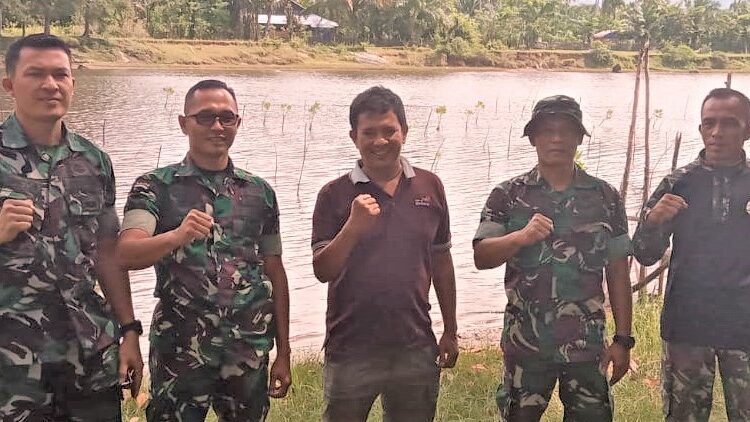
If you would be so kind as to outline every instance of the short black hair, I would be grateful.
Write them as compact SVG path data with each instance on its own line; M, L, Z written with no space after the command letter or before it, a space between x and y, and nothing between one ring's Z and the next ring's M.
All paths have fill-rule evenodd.
M704 99L701 106L701 114L706 103L710 98L722 99L737 98L745 114L746 122L750 122L750 99L744 94L739 91L729 88L717 88L710 91L709 93Z
M33 34L17 39L9 46L5 56L5 70L7 75L11 75L15 72L20 56L22 48L43 49L58 49L64 51L70 60L72 56L70 46L64 41L57 36L40 33L38 34Z
M215 89L226 90L231 96L237 105L237 100L236 96L235 91L224 82L218 80L208 79L206 80L202 80L197 83L190 88L187 93L185 97L185 101L184 105L185 109L185 112L187 112L187 106L189 102L194 96L197 91L202 90Z
M374 86L357 95L350 105L349 119L352 130L357 130L358 117L362 114L371 113L383 114L391 111L395 113L404 133L408 133L408 126L406 122L405 109L400 97L390 90L382 86Z

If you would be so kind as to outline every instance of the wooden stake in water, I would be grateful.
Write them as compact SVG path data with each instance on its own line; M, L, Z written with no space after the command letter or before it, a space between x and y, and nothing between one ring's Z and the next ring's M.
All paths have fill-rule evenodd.
M620 188L620 195L624 205L626 202L631 167L634 156L635 144L635 135L637 120L637 114L639 98L640 79L643 59L643 48L638 56L637 63L635 85L634 90L632 108L631 120L629 132L625 167Z
M160 145L158 153L157 160L156 168L159 168L161 152L162 150L162 146Z
M732 79L732 74L731 72L727 74L727 78L725 83L726 87L727 88L731 89Z
M427 138L426 137L429 125L432 113L433 113L433 109L434 108L430 107L430 111L425 125L423 137Z
M106 146L106 119L103 120L102 133L102 145L103 147Z

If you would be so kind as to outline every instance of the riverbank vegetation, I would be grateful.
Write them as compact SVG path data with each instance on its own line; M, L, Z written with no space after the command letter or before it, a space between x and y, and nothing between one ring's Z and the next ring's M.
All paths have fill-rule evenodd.
M436 421L445 422L476 422L499 421L494 396L502 371L502 356L493 339L482 343L464 345L456 368L444 371L441 377L441 389ZM634 306L634 334L638 341L632 354L631 371L613 390L615 409L615 420L633 422L662 421L659 377L660 367L661 341L659 337L659 315L661 308L661 297L649 298L644 295ZM269 422L294 422L319 420L322 408L322 365L319 358L294 356L296 361L293 370L294 384L287 398L273 401ZM129 422L144 421L143 409L149 397L144 393L138 400L130 399L124 405L124 420ZM715 385L713 420L726 420L720 383ZM556 392L544 421L562 421L562 407ZM380 406L376 401L369 421L382 421ZM211 415L209 421L216 421L215 416ZM610 318L609 333L613 329ZM497 337L493 334L486 337Z
M672 2L665 0L641 0L634 2L606 0L589 5L559 0L301 0L304 11L289 0L4 0L0 5L0 35L15 36L43 30L76 38L84 58L102 58L117 62L130 61L158 64L172 64L169 55L199 64L223 63L228 64L294 64L315 62L315 55L343 62L368 62L375 65L432 66L490 66L504 68L610 68L616 65L626 70L634 67L635 52L647 38L656 57L651 66L673 69L750 69L747 53L750 46L750 0L735 0L726 8L711 0ZM331 46L311 46L311 36L294 17L295 13L320 15L339 24ZM198 53L185 55L178 46L187 44L198 50L212 40L240 43L245 57L231 55L223 62L215 54L203 61ZM268 12L287 16L288 25L269 25L258 23ZM612 30L598 42L593 35ZM370 57L357 57L356 52L370 52Z

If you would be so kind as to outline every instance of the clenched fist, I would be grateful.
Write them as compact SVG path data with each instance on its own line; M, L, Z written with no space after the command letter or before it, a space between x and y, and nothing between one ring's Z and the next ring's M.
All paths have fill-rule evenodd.
M196 209L191 209L178 228L174 229L173 233L174 233L180 246L185 246L197 239L203 239L209 236L214 221L212 216Z
M535 213L524 228L519 231L523 245L524 246L531 246L545 239L553 232L554 228L552 220L545 216L539 213Z
M659 226L672 220L675 216L688 207L688 205L682 197L672 194L666 193L662 197L651 210L648 214L646 220L646 224L653 226Z
M31 228L32 224L34 211L33 202L28 199L23 200L11 199L6 199L3 203L0 212L0 245L9 242L15 239L19 233L23 232Z
M350 214L347 224L358 234L362 234L368 231L373 226L381 212L380 206L375 198L368 194L360 194L352 202Z

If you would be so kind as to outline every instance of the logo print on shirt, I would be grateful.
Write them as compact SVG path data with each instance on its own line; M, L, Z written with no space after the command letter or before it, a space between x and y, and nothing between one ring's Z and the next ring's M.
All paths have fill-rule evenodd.
M427 195L426 195L415 198L414 203L415 206L422 207L430 207L431 205L431 198Z
M748 202L746 204L746 213L749 214L750 214L750 200L748 200Z

